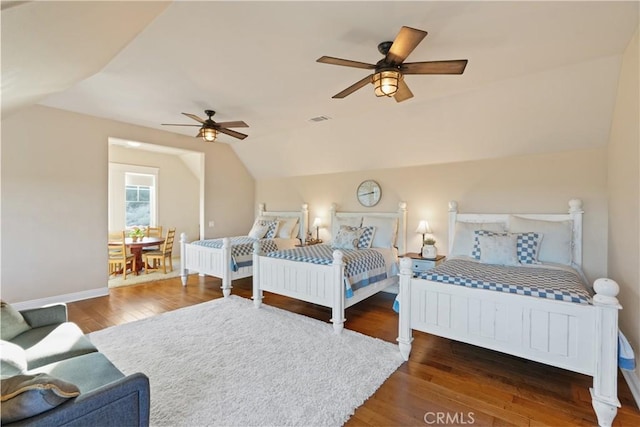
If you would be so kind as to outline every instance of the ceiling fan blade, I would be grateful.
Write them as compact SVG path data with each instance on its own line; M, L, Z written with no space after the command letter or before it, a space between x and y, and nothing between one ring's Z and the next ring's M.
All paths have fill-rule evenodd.
M222 128L245 127L250 127L243 121L231 121L227 122L216 122L216 126L218 126Z
M340 99L345 97L368 84L371 83L372 77L374 75L370 75L365 77L359 81L335 95L331 98L335 98Z
M456 60L434 61L407 63L403 64L400 69L403 74L462 74L464 71L468 61L469 60Z
M422 40L426 37L427 32L409 27L403 26L396 37L385 58L386 62L398 65L402 63Z
M163 123L160 125L173 126L194 126L199 127L202 125L192 124L169 124Z
M203 124L205 123L205 120L193 114L183 112L182 114L195 120Z
M375 69L375 65L356 61L338 58L326 56L323 56L319 58L318 57L317 62L335 65L345 66L366 69Z
M246 138L248 135L225 128L217 128L217 131L231 136L242 140Z
M410 89L408 87L404 80L405 79L400 79L398 83L398 89L396 93L394 94L394 98L397 102L401 102L408 99L412 98L414 96Z

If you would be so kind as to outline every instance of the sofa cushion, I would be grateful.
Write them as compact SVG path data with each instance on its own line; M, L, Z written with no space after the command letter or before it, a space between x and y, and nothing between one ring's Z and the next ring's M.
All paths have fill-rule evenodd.
M9 376L23 373L27 368L27 362L25 350L17 345L8 341L2 340L0 342L0 356L1 362L0 371L0 375L5 376Z
M102 353L96 352L53 363L34 369L27 371L31 374L43 373L55 375L58 378L76 385L83 394L109 383L123 378L124 374L109 361Z
M15 337L12 342L25 349L28 365L28 369L33 369L54 362L72 357L98 351L96 347L86 338L79 327L76 324L69 322L57 325L50 325L31 329Z
M29 325L25 320L19 311L15 310L11 305L3 301L0 301L0 309L1 313L0 322L0 338L4 340L10 340L16 336L30 329Z
M34 416L60 405L68 399L79 395L80 391L75 385L46 374L25 375L21 374L1 379L1 418L3 424L10 423Z

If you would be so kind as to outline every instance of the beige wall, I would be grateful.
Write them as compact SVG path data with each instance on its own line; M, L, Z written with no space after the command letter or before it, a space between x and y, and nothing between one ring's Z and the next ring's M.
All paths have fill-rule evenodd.
M2 298L12 303L39 300L66 300L94 295L107 290L107 264L106 259L107 219L108 137L114 137L205 152L205 219L217 221L215 228L206 230L210 235L237 234L251 226L254 215L254 180L227 144L207 144L195 138L35 105L2 119L1 200L2 269L0 279Z
M199 192L200 180L186 164L176 155L137 150L124 147L111 145L109 149L109 161L115 163L158 168L158 200L157 225L163 226L163 232L172 227L176 227L176 235L185 232L189 241L199 239L199 213L200 199ZM117 213L118 218L112 218L110 223L115 225L114 230L120 230L124 228L124 185L121 185L119 192L122 196L123 201Z
M568 211L568 200L579 197L584 202L584 270L590 280L606 275L607 207L606 184L606 148L596 149L459 163L332 174L280 179L260 180L256 181L256 202L267 202L269 209L286 209L305 201L309 203L311 221L318 215L326 219L331 203L336 202L339 210L350 211L368 210L358 204L355 195L357 185L365 179L374 179L382 186L382 200L370 211L395 211L399 201L406 201L408 210L408 251L417 251L420 247L420 236L414 233L420 219L426 219L432 227L440 254L447 254L448 201L458 200L460 212L564 213ZM321 229L321 237L328 238L329 230Z
M618 282L621 288L619 299L623 307L620 316L620 327L636 352L636 360L640 365L640 193L640 143L639 120L640 115L639 100L640 89L639 50L639 37L637 31L625 52L619 81L617 101L615 108L608 154L609 226L609 248L608 265L610 277ZM636 369L636 374L640 384L640 369Z

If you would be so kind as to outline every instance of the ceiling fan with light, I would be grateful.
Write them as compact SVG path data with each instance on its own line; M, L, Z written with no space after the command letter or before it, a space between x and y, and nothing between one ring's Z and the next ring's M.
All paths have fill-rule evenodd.
M216 111L211 110L205 110L204 112L208 117L207 119L203 119L193 114L187 113L181 113L184 115L200 123L201 124L161 124L167 126L200 126L200 129L196 137L200 137L209 142L212 142L216 140L218 133L222 133L243 140L249 135L247 135L227 128L236 127L250 127L243 121L215 122L212 118Z
M367 76L332 97L333 98L343 98L370 83L374 85L376 96L394 97L397 102L401 102L414 96L403 79L405 75L416 74L462 74L469 60L451 60L403 63L409 55L426 36L427 32L409 27L403 26L393 42L389 41L382 42L378 46L379 52L386 56L375 64L366 63L326 56L320 57L317 62L329 64L374 70L373 74Z

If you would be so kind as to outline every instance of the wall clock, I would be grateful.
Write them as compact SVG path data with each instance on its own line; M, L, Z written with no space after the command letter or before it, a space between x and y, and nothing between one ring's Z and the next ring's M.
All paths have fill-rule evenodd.
M365 180L358 186L357 191L357 197L359 202L362 206L369 207L375 206L380 200L381 196L381 190L380 186L376 181L372 180Z

